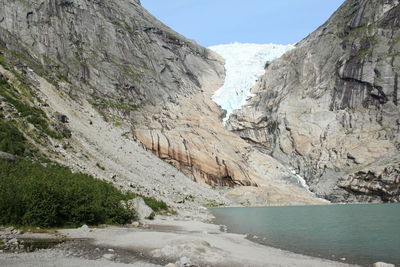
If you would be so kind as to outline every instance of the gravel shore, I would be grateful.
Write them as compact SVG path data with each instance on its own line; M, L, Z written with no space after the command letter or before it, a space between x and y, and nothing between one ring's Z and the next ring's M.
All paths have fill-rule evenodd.
M0 266L129 266L217 266L221 267L228 266L342 266L350 266L350 265L292 253L254 243L246 239L244 235L233 234L220 231L221 226L195 221L174 220L168 216L151 221L147 221L139 227L126 226L122 227L90 228L85 227L59 230L58 234L64 239L71 240L49 249L40 250L30 253L0 253Z

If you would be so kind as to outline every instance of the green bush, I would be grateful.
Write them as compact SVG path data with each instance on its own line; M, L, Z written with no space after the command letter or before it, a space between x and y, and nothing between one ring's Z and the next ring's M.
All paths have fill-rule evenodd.
M23 155L26 147L26 141L22 133L9 122L3 121L5 120L0 119L0 151L7 152L16 155Z
M11 162L0 160L0 225L32 226L47 227L79 226L83 224L94 225L107 223L112 224L124 224L135 218L133 211L127 211L120 202L128 200L132 197L130 193L123 193L110 184L81 173L74 174L67 168L54 164L50 164L46 167L40 164L22 160L17 162Z
M151 207L154 210L152 211L158 212L164 210L168 210L169 208L167 204L163 201L154 199L149 197L141 196L139 197L142 197L147 206Z

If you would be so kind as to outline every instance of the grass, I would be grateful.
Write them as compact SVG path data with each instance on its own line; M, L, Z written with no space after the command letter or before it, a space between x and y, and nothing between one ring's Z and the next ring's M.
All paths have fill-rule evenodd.
M107 99L95 96L93 105L96 107L101 108L112 108L117 109L123 111L135 111L141 108L141 106L128 103L126 103L118 101L111 101Z
M46 166L38 163L22 160L15 162L0 160L0 224L7 225L22 226L51 227L80 226L84 224L92 225L105 224L124 224L135 218L135 214L122 206L121 202L132 198L132 194L121 192L109 183L94 178L88 175L80 173L73 173L67 168L53 163Z
M366 33L370 31L376 27L374 24L370 24L366 25L360 26L350 30L351 31L346 32L342 34L341 38L345 40L356 37L360 37L358 36L363 35Z

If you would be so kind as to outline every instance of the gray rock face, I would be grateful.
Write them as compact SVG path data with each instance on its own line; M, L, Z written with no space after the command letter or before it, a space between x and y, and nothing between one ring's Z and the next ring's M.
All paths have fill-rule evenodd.
M228 123L228 128L255 146L259 147L276 158L293 166L304 177L317 195L334 201L363 202L399 201L399 176L398 172L400 140L399 76L400 68L400 2L396 0L348 0L340 8L326 23L298 44L296 48L270 64L267 68L265 74L252 91L257 95L249 100L245 107L232 115Z
M92 97L95 104L106 109L118 108L126 113L145 104L159 104L165 101L173 101L179 95L192 93L199 90L202 73L212 71L214 65L220 65L211 52L175 32L157 20L140 5L140 1L132 0L111 1L57 0L8 1L0 0L0 44L33 60L37 60L53 73L54 79L70 81L76 86L75 90L67 93L71 95L78 94L85 97Z

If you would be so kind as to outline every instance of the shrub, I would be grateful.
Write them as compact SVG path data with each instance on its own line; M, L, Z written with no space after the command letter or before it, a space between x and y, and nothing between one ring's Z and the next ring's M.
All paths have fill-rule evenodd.
M0 224L6 225L47 227L78 226L83 224L94 225L107 223L112 224L124 224L135 218L133 211L128 211L121 205L121 201L131 199L131 194L121 192L109 183L94 178L88 175L80 173L73 173L67 168L54 164L50 164L46 167L38 163L23 160L16 162L11 162L0 160Z
M22 133L9 122L3 121L5 120L0 119L0 151L7 152L16 155L21 155L24 153L26 146L26 141Z
M163 201L154 199L149 197L141 196L139 197L142 197L147 206L151 207L154 210L152 211L158 212L164 210L168 210L169 208L167 204Z

